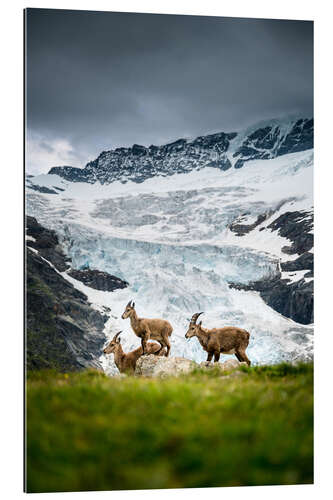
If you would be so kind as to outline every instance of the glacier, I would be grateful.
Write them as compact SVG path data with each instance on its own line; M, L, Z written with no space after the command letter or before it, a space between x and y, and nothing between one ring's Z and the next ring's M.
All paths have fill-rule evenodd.
M130 283L128 288L108 293L90 289L64 272L63 276L86 294L95 307L109 306L111 312L105 330L107 340L120 330L124 350L129 351L141 343L131 330L129 320L122 320L121 315L129 299L135 300L138 315L145 317L163 317L170 321L174 329L171 339L171 355L185 356L199 362L207 358L196 338L186 341L185 334L189 319L194 312L203 311L203 326L208 327L233 325L244 328L251 333L248 355L253 363L261 364L312 359L313 353L313 325L303 325L283 316L265 304L258 292L230 288L230 283L244 284L265 278L273 277L279 273L281 262L296 259L298 254L286 254L282 249L290 244L289 240L266 226L280 215L289 211L303 211L307 214L313 211L312 177L313 173L313 149L272 158L247 161L241 169L231 168L225 171L207 167L200 170L163 177L150 178L141 183L116 181L109 184L73 182L52 174L40 175L28 180L26 192L26 211L47 228L56 230L65 250L71 258L73 267L80 269L87 267L112 273ZM264 220L241 237L229 228L236 220L248 226L258 220L259 215ZM100 355L105 372L112 374L116 371L112 356ZM31 188L32 184L57 192L39 192ZM289 272L291 281L296 278Z

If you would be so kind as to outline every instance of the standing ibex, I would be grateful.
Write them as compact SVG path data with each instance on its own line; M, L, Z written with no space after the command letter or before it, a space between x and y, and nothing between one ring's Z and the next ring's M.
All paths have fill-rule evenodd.
M169 337L171 336L173 329L171 325L168 321L161 319L153 319L139 318L136 313L135 308L135 302L129 301L122 316L123 319L130 318L131 326L136 335L141 338L141 343L144 355L149 353L147 350L147 340L152 339L157 340L161 345L160 352L165 346L167 349L166 356L169 356L170 347Z
M137 360L142 356L143 352L142 346L128 353L124 353L120 341L120 337L118 337L121 331L116 334L108 345L103 350L104 354L114 354L114 360L119 372L124 373L134 373L136 365ZM149 343L147 347L149 354L153 354L157 355L160 351L160 345L154 342L155 343ZM163 355L165 353L162 351Z
M189 338L196 336L204 350L208 353L207 362L211 361L214 354L214 362L218 362L220 357L220 353L229 354L235 354L239 362L245 361L249 366L251 363L245 352L246 349L249 343L250 334L245 330L237 327L228 327L208 329L202 327L202 322L196 323L198 317L203 313L202 312L193 314L187 331L184 337Z

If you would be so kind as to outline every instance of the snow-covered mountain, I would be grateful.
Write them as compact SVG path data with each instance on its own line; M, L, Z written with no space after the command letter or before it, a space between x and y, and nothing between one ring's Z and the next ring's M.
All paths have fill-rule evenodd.
M262 364L285 360L310 359L313 352L313 197L312 192L313 152L308 134L312 120L303 120L292 124L279 122L279 141L272 128L278 122L271 122L271 136L275 146L269 149L268 137L258 140L258 126L221 141L229 146L223 153L234 165L226 169L200 163L182 153L183 165L169 154L166 170L156 166L154 178L151 173L139 183L137 170L125 177L129 167L126 161L119 171L105 168L102 179L85 182L51 173L27 178L27 212L46 227L56 230L64 250L71 259L73 269L97 269L114 275L129 283L128 287L111 292L93 290L63 272L63 276L88 296L89 300L111 308L106 335L111 336L115 331L123 330L122 339L126 350L139 346L139 340L131 330L129 321L120 319L125 305L131 299L135 300L139 316L168 318L174 327L172 338L172 355L182 355L200 361L206 358L195 338L187 342L184 337L189 319L194 312L204 311L203 326L232 325L246 328L252 334L248 354L253 362ZM237 168L240 155L234 155L251 138L253 160L242 151L241 158L244 162L241 169ZM107 371L114 371L113 361L103 355L101 361ZM281 154L287 143L297 152ZM192 142L178 141L181 150ZM213 136L199 138L204 142ZM122 171L118 180L111 180Z
M125 182L132 181L138 183L157 176L166 176L200 170L209 166L224 171L233 167L240 168L248 161L256 159L271 159L285 154L302 151L313 148L313 119L305 118L285 120L270 120L250 127L243 131L226 133L222 132L198 137L192 140L183 139L161 146L152 145L147 147L136 144L129 148L120 148L102 152L95 160L90 162L82 169L65 166L51 168L48 173L58 175L69 181L108 184L117 181Z

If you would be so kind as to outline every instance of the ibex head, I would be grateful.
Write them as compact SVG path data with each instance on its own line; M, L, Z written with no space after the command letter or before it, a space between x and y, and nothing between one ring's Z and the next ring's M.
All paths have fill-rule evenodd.
M189 326L187 331L184 337L188 339L193 337L196 336L201 327L202 323L201 321L197 324L196 322L198 318L204 312L199 312L201 313L197 313L193 314L192 318L191 318Z
M135 307L135 303L130 300L126 306L123 314L122 315L122 319L126 319L126 318L130 317L131 314Z
M118 337L121 332L120 330L113 338L109 344L103 349L104 354L110 354L114 352L116 348L120 343L120 337Z

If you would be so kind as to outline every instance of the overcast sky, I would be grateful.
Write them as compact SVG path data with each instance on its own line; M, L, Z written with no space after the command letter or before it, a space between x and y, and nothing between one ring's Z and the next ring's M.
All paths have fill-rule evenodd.
M188 137L219 131L235 131L259 120L293 114L313 115L313 23L308 21L291 21L117 13L36 9L28 9L26 34L27 40L27 168L30 173L46 172L54 165L69 165L82 167L90 160L96 158L101 151L121 146L162 144L181 137Z

